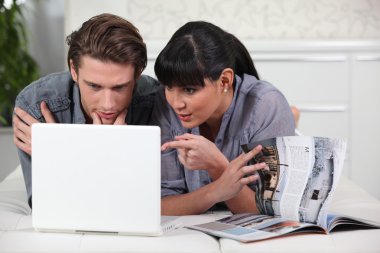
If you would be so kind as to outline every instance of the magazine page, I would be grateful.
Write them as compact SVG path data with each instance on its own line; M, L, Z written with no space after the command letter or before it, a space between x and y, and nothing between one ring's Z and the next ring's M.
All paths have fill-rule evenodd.
M375 221L371 220L362 219L362 218L348 216L346 215L342 217L342 215L329 213L327 216L328 231L330 231L336 227L339 226L339 228L344 228L342 229L349 228L353 228L357 227L362 228L375 228L379 229L380 227L380 222Z
M263 146L262 152L253 159L250 163L266 162L268 166L267 170L258 171L260 178L254 185L256 197L257 206L261 214L273 215L301 222L317 223L326 228L327 212L327 205L335 188L343 166L345 151L345 142L339 139L320 137L294 136L279 137L242 146L243 150L247 152L259 144Z
M327 220L328 222L328 206L337 187L340 177L342 173L346 150L346 142L342 139L318 137L314 137L315 141L315 153L316 159L313 167L312 176L309 181L304 193L304 201L305 205L309 205L309 210L307 211L314 216L309 215L310 219L305 219L306 222L314 222L314 217L317 216L316 223L325 228L328 228ZM303 208L302 204L300 208ZM319 208L319 214L317 212Z
M317 225L297 222L273 216L248 214L237 214L216 221L187 227L189 228L195 229L215 236L229 238L245 242L249 242L278 237L293 233L311 232L318 233L325 233L327 232Z
M299 221L299 209L303 193L305 188L314 163L314 148L313 137L301 136L292 137L280 137L249 144L242 147L246 152L260 144L263 148L261 154L258 155L251 161L252 163L265 162L268 166L266 170L258 171L259 177L260 178L254 186L256 194L256 204L261 214L273 215L297 221Z
M263 150L251 160L250 164L264 162L268 165L266 169L258 171L259 179L251 186L255 191L256 204L261 215L249 214L237 214L212 222L188 227L217 236L235 239L244 242L262 240L297 233L312 232L327 233L328 222L340 223L344 221L327 215L328 204L335 189L342 170L345 156L346 144L343 140L323 137L291 136L287 137L279 137L241 146L246 153L261 143Z
M284 186L279 197L278 205L277 209L280 216L299 221L306 221L300 217L300 212L299 208L301 204L304 190L310 177L312 167L314 163L314 151L313 138L305 136L301 138L284 137L276 138L277 146L281 147L280 154L285 159L283 173L280 174L281 178L284 174Z

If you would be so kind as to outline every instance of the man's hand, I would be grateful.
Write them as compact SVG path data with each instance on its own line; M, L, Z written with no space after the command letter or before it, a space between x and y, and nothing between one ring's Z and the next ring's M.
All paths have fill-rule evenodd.
M210 171L215 170L222 170L227 167L228 163L227 159L220 151L215 145L215 144L204 137L187 133L179 136L176 136L174 141L168 142L162 145L162 150L166 150L168 148L176 148L178 152L178 157L180 161L186 168L191 169L205 169Z
M26 112L17 106L14 111L13 120L14 142L17 147L31 156L32 151L31 142L31 125L35 123L39 123L40 122ZM41 106L41 111L42 115L47 123L55 123L55 119L54 119L53 115L48 108L47 104L43 101L40 106Z

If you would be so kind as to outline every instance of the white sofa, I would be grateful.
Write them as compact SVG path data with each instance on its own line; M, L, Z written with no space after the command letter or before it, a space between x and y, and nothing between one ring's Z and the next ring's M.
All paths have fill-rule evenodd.
M253 252L257 253L266 252L372 252L380 252L380 229L340 231L327 235L312 234L292 236L253 243L241 243L227 239L217 239L203 233L183 228L168 233L158 237L123 236L91 234L42 233L34 231L31 225L30 210L26 202L25 191L21 170L19 167L0 184L0 252L230 252ZM371 196L366 192L348 180L343 178L340 183L330 210L369 219L380 221L380 201ZM217 219L226 215L228 213L209 213L203 215L182 217L185 225L200 223Z

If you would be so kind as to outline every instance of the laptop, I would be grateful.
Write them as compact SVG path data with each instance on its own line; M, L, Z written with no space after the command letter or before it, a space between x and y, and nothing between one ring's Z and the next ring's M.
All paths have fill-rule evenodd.
M32 182L33 202L32 219L33 227L38 231L84 233L116 233L122 235L143 235L156 236L180 226L179 220L174 217L164 217L161 223L160 180L161 171L160 140L160 128L156 126L106 125L72 124L50 124L38 123L32 125Z

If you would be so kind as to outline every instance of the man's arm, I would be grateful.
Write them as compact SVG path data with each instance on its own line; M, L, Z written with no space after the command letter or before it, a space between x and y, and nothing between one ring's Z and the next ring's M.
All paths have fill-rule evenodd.
M18 154L22 169L26 188L27 192L27 197L29 206L32 207L32 191L31 168L31 155L32 151L31 140L31 125L35 123L39 123L40 122L22 109L17 106L14 111L13 120L13 130L14 134L13 138L14 142L18 149ZM55 120L46 103L42 101L41 106L41 111L44 118L47 123L55 123Z
M13 120L14 140L15 145L20 149L26 153L30 155L32 151L31 146L31 125L35 123L40 123L39 121L22 109L17 106L14 110ZM46 123L56 123L53 115L48 108L47 104L43 101L40 106L41 108L41 112Z
M18 149L18 155L20 162L23 174L23 175L25 186L27 193L27 198L29 206L32 208L32 190L31 163L31 156L20 149Z

